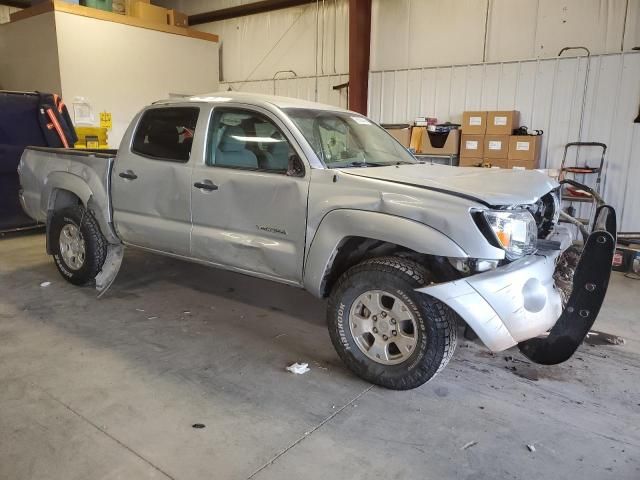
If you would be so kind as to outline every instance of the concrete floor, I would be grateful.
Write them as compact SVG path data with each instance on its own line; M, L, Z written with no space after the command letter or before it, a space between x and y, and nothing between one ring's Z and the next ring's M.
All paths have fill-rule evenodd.
M128 252L120 277L105 298L97 301L91 288L76 288L62 280L45 251L42 235L0 238L0 479L249 479L361 479L512 478L639 479L640 475L640 284L615 273L609 295L595 329L624 336L625 345L584 345L571 361L556 367L540 367L526 363L516 350L491 355L478 344L463 340L447 369L427 385L409 392L390 392L357 379L342 366L330 343L324 320L324 303L294 288L133 251ZM309 362L312 371L300 377L286 372L283 367L295 361ZM192 429L193 423L205 423L205 429Z

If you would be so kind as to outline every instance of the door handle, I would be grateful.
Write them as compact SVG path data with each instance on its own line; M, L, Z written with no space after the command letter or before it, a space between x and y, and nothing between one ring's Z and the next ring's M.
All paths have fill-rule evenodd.
M119 175L120 177L125 179L134 180L138 178L138 177L134 172L130 170L126 170L126 171L119 173Z
M210 191L214 191L218 189L218 186L214 184L211 180L206 179L200 182L195 182L193 186L201 190Z

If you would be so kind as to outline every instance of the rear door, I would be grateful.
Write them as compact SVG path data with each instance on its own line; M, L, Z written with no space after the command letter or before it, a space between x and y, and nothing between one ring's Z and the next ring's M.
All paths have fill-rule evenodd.
M309 166L303 163L299 148L279 119L267 110L245 106L233 107L226 105L214 109L209 125L206 151L203 161L194 163L192 190L192 210L193 214L192 255L198 259L293 283L301 283L304 253L308 191L310 176ZM300 166L298 173L288 172L289 159L295 155Z
M130 148L121 148L115 163L112 178L112 198L115 226L120 237L125 243L179 255L189 256L191 221L191 156L197 154L192 148L194 137L197 133L198 119L201 109L197 106L175 106L171 105L148 109L142 114L131 140Z

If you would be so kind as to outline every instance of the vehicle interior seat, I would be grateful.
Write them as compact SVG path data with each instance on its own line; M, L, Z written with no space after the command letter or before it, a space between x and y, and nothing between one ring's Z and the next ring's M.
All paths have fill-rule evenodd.
M185 161L189 160L189 154L185 151L181 151L178 132L175 126L169 123L161 121L157 121L150 124L146 134L148 141L144 146L142 153L160 158L166 158L177 159Z
M265 164L265 169L279 171L288 171L289 153L289 144L280 132L274 132L271 136L272 139L277 140L268 144L268 152L266 153Z
M215 165L244 168L258 168L258 163L256 155L246 148L246 142L240 138L246 136L244 130L238 126L228 126L224 131L220 139L218 146L216 150Z

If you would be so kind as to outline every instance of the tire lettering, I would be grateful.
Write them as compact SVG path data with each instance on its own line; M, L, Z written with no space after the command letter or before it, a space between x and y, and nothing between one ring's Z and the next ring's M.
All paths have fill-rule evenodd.
M73 276L73 273L68 271L65 267L65 265L63 261L56 255L54 255L54 259L58 266L62 274L70 278Z
M345 306L342 302L338 308L337 323L340 340L345 350L350 350L350 346L344 329L344 323L343 319L344 315Z

